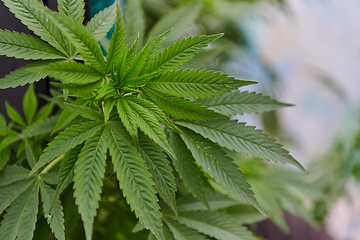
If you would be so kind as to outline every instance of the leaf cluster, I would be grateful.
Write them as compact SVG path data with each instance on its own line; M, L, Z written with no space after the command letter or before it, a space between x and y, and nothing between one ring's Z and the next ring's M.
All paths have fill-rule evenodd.
M38 193L41 192L43 215L57 239L64 239L64 215L59 196L72 185L76 205L84 226L86 240L92 239L94 221L98 209L105 178L108 172L115 175L122 194L131 210L139 220L139 225L149 230L156 239L255 239L246 229L228 219L225 213L214 213L210 210L220 209L245 201L264 213L243 173L227 154L226 149L277 162L289 163L305 170L282 146L261 131L229 119L235 114L272 110L287 105L259 94L237 91L240 87L256 83L234 78L219 72L200 70L178 69L221 36L221 34L188 37L162 48L166 39L174 35L170 29L162 33L155 26L147 39L143 35L141 15L139 11L140 1L127 1L125 21L118 1L98 14L83 26L84 2L78 1L59 0L58 12L51 11L35 0L2 0L9 9L31 30L41 38L39 39L19 33L0 30L0 51L7 56L38 61L16 70L0 80L0 89L30 84L48 76L58 80L54 85L63 89L63 95L54 96L53 102L63 109L59 117L44 118L46 110L40 110L35 116L34 94L31 86L24 100L27 126L16 111L8 106L9 115L22 133L14 132L4 124L3 151L19 140L23 140L28 169L16 164L3 169L0 191L2 210L8 209L0 226L0 236L11 236L7 239L32 239L38 213ZM39 157L35 156L26 139L34 137L34 131L41 135L52 131L53 136ZM211 178L237 201L224 200L218 205L206 193ZM195 199L192 206L178 205L176 182L180 182ZM109 30L115 21L115 29L105 58L98 42ZM54 167L61 161L60 168ZM140 19L134 19L133 12Z

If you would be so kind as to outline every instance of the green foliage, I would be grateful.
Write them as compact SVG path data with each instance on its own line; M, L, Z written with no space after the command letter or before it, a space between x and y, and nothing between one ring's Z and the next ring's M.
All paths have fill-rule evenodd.
M189 3L179 7L162 18L147 35L148 42L144 44L146 29L142 1L127 1L124 20L119 2L97 14L86 26L82 25L84 17L84 3L80 0L62 0L58 2L58 12L51 11L35 0L2 0L12 12L42 40L22 34L0 30L0 50L3 55L39 61L16 70L0 80L0 88L16 87L37 81L49 75L60 81L52 84L63 89L63 94L53 91L51 103L37 111L37 102L33 87L29 87L23 102L25 119L7 103L7 112L13 123L8 124L0 117L0 153L5 155L1 168L10 162L0 173L0 208L2 216L0 231L0 239L33 239L38 239L52 232L56 239L72 239L82 229L76 225L78 213L82 219L86 240L97 239L104 235L111 239L144 239L148 235L150 239L168 240L191 239L256 239L227 210L246 201L262 212L262 206L258 203L251 186L226 148L266 159L292 164L303 170L302 166L277 143L259 130L231 121L230 117L237 113L259 112L271 110L287 105L258 94L232 91L255 82L236 79L220 72L201 70L178 70L223 34L195 36L184 38L174 43L196 19L202 6L202 2ZM108 32L116 18L115 29L105 58L98 42ZM137 230L148 229L137 234L128 232L139 219ZM54 104L58 105L60 113L50 117ZM102 230L113 225L111 232ZM230 197L221 195L217 192L222 192ZM179 21L182 16L187 21ZM120 224L127 227L119 228Z

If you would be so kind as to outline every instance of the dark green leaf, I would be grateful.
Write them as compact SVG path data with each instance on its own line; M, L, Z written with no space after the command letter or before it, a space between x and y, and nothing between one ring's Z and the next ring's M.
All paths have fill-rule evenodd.
M254 92L250 93L246 91L244 92L236 91L234 92L226 93L222 96L218 96L214 98L202 99L197 99L196 102L200 103L205 106L206 106L215 111L226 115L231 116L236 114L253 113L275 110L281 107L292 106L291 104L282 103L261 94L257 94Z
M176 212L176 204L175 195L176 187L174 179L175 179L174 175L173 175L171 166L169 165L169 161L167 160L160 147L148 138L142 134L139 134L139 142L138 151L140 152L152 175L155 183L155 187L161 198Z
M33 36L22 33L14 32L16 31L2 30L0 28L0 47L1 55L5 55L8 57L13 57L17 58L37 60L42 59L52 59L67 58L64 54L53 47L37 38L34 38Z
M207 120L215 118L224 118L225 116L217 113L211 110L206 109L206 108L199 104L186 99L181 98L163 93L158 92L147 87L145 92L155 103L159 105L161 109L176 118L179 118L191 120Z
M54 190L47 185L42 182L40 182L41 200L42 198L43 206L44 216L50 226L51 230L54 234L57 239L58 240L65 240L64 227L64 219L63 208L62 206L59 198L55 198L55 190Z
M234 90L236 90L240 87L247 85L253 84L253 82L249 81L240 80L230 77L226 74L221 74L220 72L216 72L203 70L194 70L189 69L185 70L180 70L162 73L158 77L147 84L147 86L153 89L169 94L185 98L197 98L212 97L218 95L220 95L224 92L228 92Z
M52 140L44 150L44 153L40 156L39 160L30 173L33 174L37 170L54 159L72 149L83 142L88 139L96 133L102 126L95 122L86 122L74 125L73 125L62 132Z
M108 128L106 127L99 131L89 139L85 143L78 157L78 160L75 165L74 174L74 193L75 201L78 206L78 210L82 218L87 239L90 240L92 233L92 226L100 198L101 189L103 184L103 180L105 172L106 159L108 135Z
M287 150L283 149L281 145L260 130L255 130L255 127L245 126L245 123L237 123L236 121L222 120L212 121L193 123L179 122L178 124L189 128L214 142L218 143L222 146L231 150L235 150L239 152L252 155L252 156L283 163L288 163L293 165L304 171L305 171L304 167L292 157Z
M173 159L173 163L177 172L190 192L204 204L207 208L211 208L210 207L206 198L206 194L204 185L201 176L202 174L198 166L196 165L195 160L187 147L178 134L171 132L170 142L171 146L175 154L176 158L177 159Z
M247 183L247 179L243 175L243 174L233 162L232 164L232 159L226 156L226 153L222 151L220 147L211 142L210 140L206 139L199 135L194 133L187 129L181 128L182 132L181 136L189 149L192 153L197 162L203 167L204 171L209 173L209 175L236 197L242 199L255 206L261 212L263 212L257 201L254 196L254 194L250 187L252 187Z
M159 240L165 240L161 226L162 226L161 217L159 210L159 206L157 203L157 198L155 194L154 184L151 179L151 175L148 170L146 165L140 154L132 144L126 137L125 133L125 129L120 123L114 122L109 122L110 137L108 142L110 153L114 166L114 170L116 173L121 188L131 208L139 219L141 223L151 230L151 232L155 234Z

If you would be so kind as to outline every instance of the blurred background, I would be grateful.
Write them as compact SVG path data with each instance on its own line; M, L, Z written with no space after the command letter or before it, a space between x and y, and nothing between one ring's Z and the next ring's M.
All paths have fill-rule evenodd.
M186 65L185 68L204 68L222 71L241 79L256 80L259 84L240 89L244 91L254 91L263 93L284 102L296 105L276 111L259 114L233 116L238 120L258 127L280 141L290 152L308 171L308 176L291 167L262 161L239 155L238 164L249 180L260 202L271 220L262 221L262 217L248 214L248 227L264 239L314 239L355 240L360 239L360 141L359 121L360 85L360 0L205 0L201 1L189 0L143 0L139 10L146 21L139 33L146 38L156 35L170 27L174 29L164 47L177 40L189 35L225 33L223 37ZM5 100L19 109L26 87L0 91L0 112L5 114ZM30 33L23 25L12 16L4 5L0 2L0 28ZM1 56L0 77L25 64L25 61L12 59ZM115 1L89 0L86 4L88 19L105 7L109 6ZM49 85L44 81L36 85L37 92L49 94ZM56 1L49 0L44 3L56 10ZM105 54L107 48L108 40L104 38L101 42ZM121 1L123 8L126 1ZM168 17L170 11L172 17Z

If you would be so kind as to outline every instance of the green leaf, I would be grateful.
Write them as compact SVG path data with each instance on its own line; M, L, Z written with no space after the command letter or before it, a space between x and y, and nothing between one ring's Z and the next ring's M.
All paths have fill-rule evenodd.
M166 40L165 44L168 45L182 38L187 35L187 31L195 21L198 17L199 13L201 9L201 4L197 1L193 2L189 2L181 6L174 8L169 11L157 21L147 36L151 37L155 36L171 28L174 29Z
M37 38L34 38L33 36L23 33L19 33L15 31L4 30L0 29L0 49L1 55L5 55L8 57L15 57L15 58L28 60L29 59L35 60L44 59L53 59L66 58L66 56L62 53L53 47Z
M151 62L152 60L157 54L161 46L172 30L172 28L169 29L163 33L158 35L158 36L151 38L150 39L147 44L148 46L148 53L147 62Z
M104 121L107 122L114 107L116 103L116 100L112 99L108 99L105 101L104 108Z
M80 0L59 0L58 3L58 11L66 16L70 17L71 18L81 24L84 20L85 9L85 5L84 1Z
M11 184L15 182L29 178L29 172L31 172L27 169L19 166L13 165L7 165L0 173L0 187L2 187Z
M202 70L195 70L187 69L185 70L180 70L168 72L163 73L155 79L147 84L147 87L154 89L161 92L185 98L198 98L211 97L215 96L220 95L224 92L229 92L233 90L236 90L240 87L252 84L255 82L249 81L239 80L222 73L218 72Z
M33 185L34 181L35 180L32 180L24 179L0 188L0 214L2 214L5 209L23 192Z
M169 162L159 146L142 134L139 134L139 142L138 151L140 152L152 175L155 183L155 188L159 194L162 199L176 212L176 207L175 190L176 192L175 178L172 172L172 168L169 164Z
M222 151L220 147L216 145L209 140L205 139L201 136L190 131L188 129L182 128L182 132L181 136L185 143L192 153L197 162L203 167L204 171L209 173L209 175L213 178L226 189L236 197L244 200L256 207L260 212L263 212L257 201L254 196L254 194L250 187L252 187L247 183L247 179L243 175L243 174L233 162L232 164L232 159L226 156L226 153Z
M26 124L25 123L19 114L11 105L6 102L5 102L7 113L11 120L19 124L20 126L25 127L26 127Z
M41 67L32 68L28 71L31 71L45 74L67 83L82 84L87 84L95 82L101 79L103 76L102 74L91 66L76 62L66 62L62 63L56 63Z
M36 160L33 152L27 140L26 139L24 140L25 144L25 149L26 157L30 167L33 168L36 163ZM27 171L28 173L30 172L28 171Z
M148 46L147 44L140 52L139 52L129 64L129 65L125 70L125 72L121 80L125 82L139 74L144 67L146 63L147 58Z
M44 13L54 20L59 28L75 47L79 51L81 56L84 58L87 63L100 72L103 73L105 72L105 62L102 51L98 43L93 35L89 30L89 29L74 20L68 18L61 14L57 14L54 12L48 11L44 11Z
M47 75L43 73L33 72L29 71L34 67L36 67L46 65L53 62L55 62L51 60L46 60L48 61L41 61L32 63L11 72L4 77L0 79L0 89L4 89L9 88L9 87L14 88L18 86L23 86L29 83L30 84L34 82L36 82L46 77Z
M125 43L126 39L125 35L125 31L122 12L118 1L115 1L116 9L116 18L115 29L111 39L106 60L106 72L110 72L112 69L114 63L119 61L123 57L124 53L124 51L126 48Z
M65 240L64 227L64 219L63 208L62 206L59 198L55 198L55 190L54 190L47 185L40 181L40 185L41 197L43 204L43 208L44 216L50 226L51 230L54 234L57 239L60 240Z
M92 226L94 218L96 215L96 209L98 208L99 204L101 189L103 184L103 180L105 172L106 159L108 135L108 128L104 127L101 131L99 131L89 139L85 143L78 157L78 161L75 163L74 176L74 193L75 201L78 206L78 210L81 215L84 225L86 239L90 240L92 233Z
M55 26L54 22L49 19L47 15L42 12L43 5L37 1L31 0L3 0L4 4L8 7L11 12L15 14L16 18L17 18L32 31L42 39L47 42L54 47L67 56L69 56L68 47L59 29Z
M177 172L178 172L179 176L183 181L188 190L197 198L208 208L210 207L206 198L206 194L205 189L202 178L201 179L202 174L198 166L196 165L195 160L187 147L178 134L171 132L170 143L176 157L176 160L173 160L173 163Z
M114 4L109 7L104 9L98 13L88 22L86 26L93 34L96 40L98 41L105 37L112 27L114 23L116 15L116 9L115 4Z
M37 170L57 157L63 154L72 149L83 142L88 139L96 133L102 126L95 122L84 122L79 124L73 125L62 132L52 140L44 150L43 154L40 156L39 160L32 170L30 174L32 174Z
M48 117L52 112L54 105L53 103L49 103L47 104L40 108L40 109L36 114L33 120L34 123L36 123Z
M24 192L12 203L10 207L4 215L0 229L0 240L13 240L17 239L26 240L31 240L33 236L34 231L37 218L38 206L38 195L39 187L37 181L32 187L28 189Z
M153 188L154 183L151 179L151 175L148 170L146 165L140 154L126 137L125 130L119 122L109 122L110 137L108 142L110 153L116 174L121 188L131 208L139 219L141 223L151 230L152 233L160 240L165 240L161 229L162 223L154 187Z
M51 131L54 127L58 119L58 116L51 116L53 117L46 118L36 123L35 123L28 127L23 130L23 131L10 141L7 143L10 144L21 139L30 138L46 134L50 133Z
M178 222L197 231L215 238L221 240L253 240L257 239L251 235L251 232L247 231L246 228L239 225L235 223L232 219L225 215L216 212L202 211L200 212L185 212L178 215L180 216L169 216L169 218Z
M68 152L65 156L61 163L61 166L59 172L59 176L57 184L56 192L55 197L57 198L66 188L73 180L73 179L75 164L77 160L81 150L84 146L81 144Z
M182 65L191 59L195 55L202 50L210 43L223 35L218 33L217 35L205 36L200 36L190 37L182 40L173 44L159 53L147 69L147 73L156 71L160 69L169 71L170 70L174 70Z
M144 107L156 117L158 121L166 126L170 127L172 129L176 129L176 127L173 123L168 117L165 113L159 106L152 102L145 99L138 98L134 97L132 97L131 100L138 104Z
M220 209L222 209L240 204L239 202L224 195L217 193L208 192L207 197L207 201L212 211ZM199 200L189 195L181 198L177 201L178 210L179 212L190 211L203 211L208 210Z
M3 115L0 113L0 130L5 129L7 125L6 122L6 121Z
M169 228L173 235L175 240L195 240L193 239L200 240L205 240L209 239L205 236L194 230L190 228L185 226L178 223L177 222L165 217L164 219L166 224Z
M218 96L214 98L202 99L197 99L196 102L208 107L213 110L220 113L230 116L237 114L251 113L255 113L268 111L275 110L281 107L292 106L294 105L279 102L267 96L253 92L250 93L246 91L244 92L236 91L234 92L226 93L222 96Z
M129 105L125 98L119 98L117 102L117 110L122 123L123 123L126 129L129 133L130 135L135 141L136 143L138 140L138 133L137 126L135 123L135 114L132 109Z
M100 88L103 82L101 78L100 80L92 83L84 84L67 84L55 82L50 82L50 84L55 86L61 88L65 89L73 93L88 93L93 91L96 89Z
M133 117L134 122L130 123L136 125L151 139L165 150L170 156L174 156L174 155L167 141L166 136L159 122L154 114L145 107L138 103L136 97L127 96L123 98L125 100L132 111Z
M145 21L143 9L142 5L141 0L132 0L130 1L126 1L125 10L125 15L124 17L125 21L126 37L127 43L129 46L134 42L137 37L138 35L139 37L139 43L140 47L142 45L142 41L144 37L145 31Z
M46 184L53 185L57 184L58 180L59 176L58 178L58 173L56 172L44 172L46 173L41 173L40 176L44 183L45 182Z
M103 114L90 108L83 106L79 106L71 104L65 102L66 107L68 108L72 111L77 113L83 117L91 120L98 121L102 121L104 117Z
M139 44L139 37L137 37L133 43L127 50L126 62L126 66L130 64L130 63L133 59L135 56L136 55Z
M78 113L74 112L67 108L65 108L60 115L60 116L56 125L51 134L52 134L60 129L64 127L68 124L78 116ZM79 98L71 103L74 105L83 106L85 106L87 103L88 105L88 100L84 100L84 99Z
M252 156L283 163L288 163L293 165L304 171L305 171L304 167L292 157L287 150L283 149L281 145L260 130L255 130L255 127L245 126L245 123L237 123L236 121L222 120L218 120L214 121L211 121L195 123L179 122L178 124L186 127L198 133L214 142L218 143L222 146L234 151L252 155Z
M1 171L6 164L7 164L10 159L11 151L11 147L9 146L7 147L3 148L5 149L0 150L0 169Z
M149 96L155 103L159 105L161 109L176 118L180 118L190 120L207 120L215 118L223 118L224 116L217 113L211 110L207 109L201 105L192 101L163 93L158 92L149 88L145 88L145 94Z
M23 109L28 126L29 125L31 124L37 108L37 99L35 94L34 87L33 85L29 85L28 89L25 94L24 96L23 103Z

